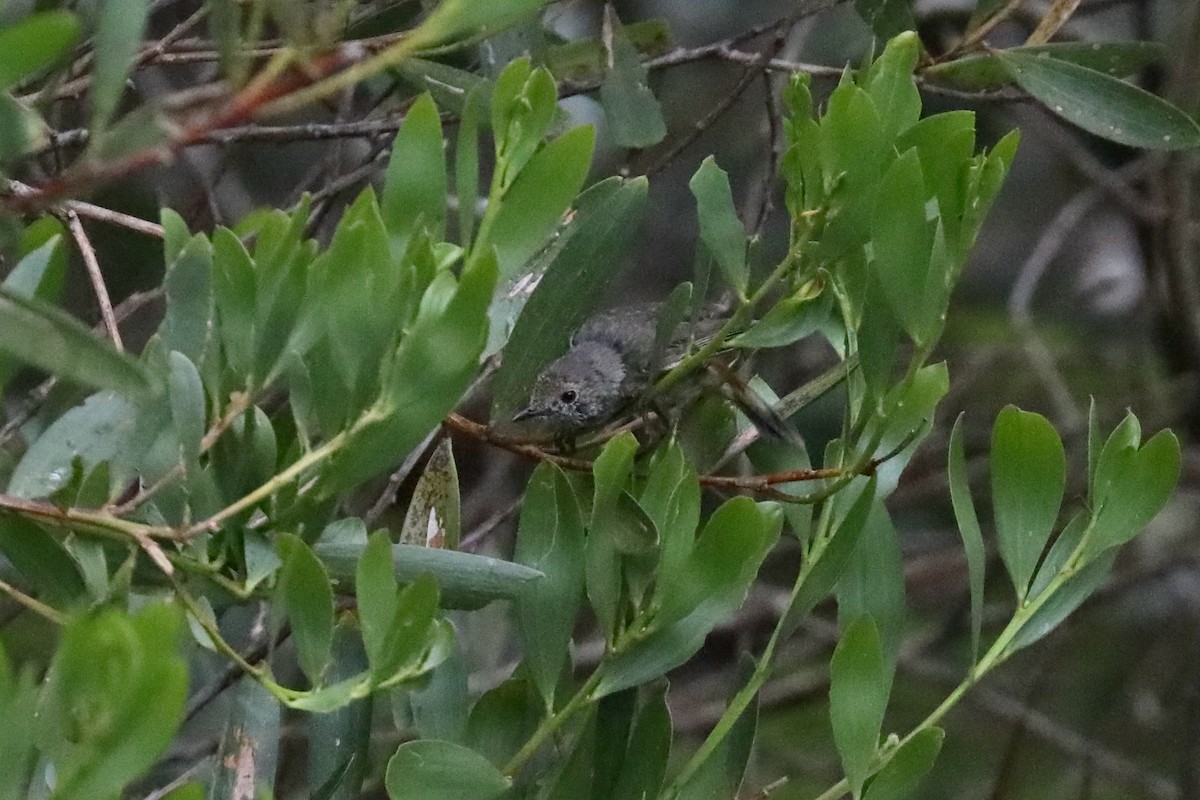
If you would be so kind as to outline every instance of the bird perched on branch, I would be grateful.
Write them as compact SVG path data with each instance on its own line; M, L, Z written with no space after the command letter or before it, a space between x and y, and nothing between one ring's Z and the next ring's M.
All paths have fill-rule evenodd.
M533 420L564 441L585 432L599 428L645 406L656 409L682 406L704 391L716 391L735 403L762 432L784 440L798 440L796 432L728 367L729 348L722 348L679 389L673 389L664 397L654 397L653 388L659 377L677 366L691 352L711 342L729 319L728 309L715 303L703 305L695 316L678 324L668 336L660 336L659 321L664 304L656 302L623 306L602 312L587 320L572 337L568 351L546 367L535 380L527 406L515 415L512 421Z

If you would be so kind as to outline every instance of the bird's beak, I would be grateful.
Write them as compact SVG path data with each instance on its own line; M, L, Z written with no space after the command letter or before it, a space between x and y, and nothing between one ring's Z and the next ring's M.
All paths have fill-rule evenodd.
M543 415L543 411L532 406L528 406L514 415L512 418L513 423L537 417Z

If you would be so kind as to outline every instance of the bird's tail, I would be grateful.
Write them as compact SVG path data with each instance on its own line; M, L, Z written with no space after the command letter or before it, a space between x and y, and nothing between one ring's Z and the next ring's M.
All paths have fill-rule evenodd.
M803 442L798 432L769 404L761 397L731 368L718 362L709 365L709 371L719 379L721 386L721 394L738 408L762 434L775 439L803 447Z

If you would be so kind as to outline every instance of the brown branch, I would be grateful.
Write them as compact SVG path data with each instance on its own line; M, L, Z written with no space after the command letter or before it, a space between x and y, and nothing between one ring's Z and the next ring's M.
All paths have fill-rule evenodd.
M197 122L183 125L162 144L147 147L105 163L82 163L30 192L1 198L10 210L34 210L98 184L152 167L164 165L174 160L183 149L201 142L214 131L235 126L251 120L261 109L283 99L297 94L330 76L346 70L362 59L363 51L352 47L340 47L300 66L286 69L274 75L269 66L257 79L233 96L219 109Z
M745 491L783 502L802 502L813 498L802 498L780 491L777 486L786 484L873 474L877 467L897 454L908 444L907 439L901 446L878 458L870 459L847 468L795 469L766 474L745 476L699 475L700 485L716 489ZM590 472L594 466L592 461L558 455L526 440L497 434L488 427L452 412L443 422L444 427L533 460L546 461L573 471Z
M75 200L69 200L52 209L61 214L73 211L78 216L112 224L161 239L165 235L161 225L87 202ZM38 190L31 186L15 180L8 180L8 191L18 196L24 196L36 194Z
M96 255L76 211L68 209L63 213L63 217L81 255L98 304L105 329L115 348L122 352L124 348L110 296Z
M785 40L783 36L777 36L767 50L754 56L732 90L723 97L699 120L695 122L691 130L675 142L666 152L662 154L642 172L647 175L652 175L662 170L699 137L718 119L725 114L742 95L754 80L767 72L768 64L781 50ZM778 30L782 30L794 23L790 19L785 22L780 22ZM718 48L717 54L733 52L727 47Z
M592 462L581 459L572 458L553 453L525 440L498 434L485 426L456 413L450 413L443 422L443 426L449 430L458 432L529 459L549 462L574 471L592 471Z

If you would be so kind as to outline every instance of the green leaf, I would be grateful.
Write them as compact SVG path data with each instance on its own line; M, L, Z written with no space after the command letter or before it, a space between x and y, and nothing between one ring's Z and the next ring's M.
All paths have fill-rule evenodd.
M383 370L381 399L355 425L341 451L335 456L323 477L325 492L332 493L350 488L388 468L423 439L457 403L476 372L487 334L487 312L496 278L496 265L491 258L481 258L466 267L452 295L453 278L445 271L427 289L415 322Z
M1120 449L1107 461L1102 453L1097 469L1097 491L1093 501L1096 508L1095 529L1086 549L1086 556L1090 557L1110 547L1115 547L1132 539L1156 516L1172 496L1181 472L1181 449L1177 438L1170 430L1162 430L1138 449L1131 446ZM1110 469L1109 464L1119 465Z
M218 227L212 235L212 286L218 330L225 359L231 371L248 383L253 369L256 338L255 307L256 303L255 264L240 239L228 228Z
M613 800L641 800L658 797L661 790L668 760L670 755L673 731L670 713L666 700L666 685L664 681L646 688L635 718L619 773L615 778L613 790L607 797Z
M313 788L310 800L358 800L368 771L369 746L371 742L373 697L365 697L329 713L308 715L305 719L308 743L308 785ZM358 675L368 667L362 644L351 620L347 617L338 624L334 633L330 681L334 683Z
M170 372L168 378L168 392L172 418L181 447L181 458L189 469L198 464L202 439L206 429L206 400L200 374L195 365L187 356L177 351L171 351L168 356L170 364Z
M42 600L57 608L71 608L86 597L87 591L79 565L58 540L34 523L22 517L6 514L0 516L0 551L22 577L35 589Z
M389 760L384 785L391 800L490 800L501 797L509 788L511 782L486 759L474 751L454 743L436 740L419 740L403 744Z
M1116 549L1110 549L1084 565L1056 589L1026 621L1008 646L1007 654L1028 646L1046 636L1080 606L1108 578L1117 553ZM1033 583L1030 597L1039 597L1068 564L1087 528L1087 515L1080 512L1063 531L1048 554Z
M611 797L627 754L629 736L636 707L637 689L632 688L603 697L596 705L594 728L592 732L592 755L591 760L592 784L589 796L594 800Z
M0 728L0 797L4 800L18 800L28 797L26 790L28 779L35 765L35 743L30 733L36 721L39 684L32 669L22 669L18 675L14 676L6 654L0 646L0 716L8 722Z
M604 28L610 66L600 87L600 100L610 128L613 140L619 147L644 148L653 145L665 138L667 131L660 105L646 84L648 70L641 62L639 52L626 35L624 28L610 5L605 7Z
M101 4L95 36L95 68L93 72L91 132L94 138L107 127L116 110L145 32L150 0L107 0Z
M455 153L455 190L458 206L459 245L470 250L479 195L479 131L482 121L486 118L488 94L485 87L476 87L467 94L460 120Z
M994 425L990 458L993 500L998 548L1014 584L1019 601L1024 600L1031 577L1057 519L1065 488L1065 456L1061 440L1051 424L1043 416L1008 406L1000 412Z
M539 56L558 81L588 83L601 80L609 70L609 50L600 38L576 38L569 41L550 45L539 52ZM661 19L648 19L622 25L622 34L633 46L640 59L663 55L672 49L673 43L668 23Z
M961 430L963 414L959 414L950 436L948 463L948 480L955 517L962 541L967 565L970 593L972 645L971 662L975 663L978 657L982 624L985 575L986 552L970 489Z
M535 688L525 678L513 677L481 695L469 714L466 744L496 765L504 765L530 737L546 714L544 703Z
M86 471L90 471L102 463L115 461L122 453L137 424L136 410L127 401L109 392L89 396L81 405L67 411L45 429L24 454L10 477L7 492L14 496L29 499L48 497L64 487L70 477L76 458Z
M447 436L442 439L434 449L415 487L407 510L399 539L403 543L436 548L457 549L460 535L460 488L450 440Z
M1005 52L1023 54L1077 64L1114 77L1124 77L1133 74L1150 65L1163 62L1166 50L1160 42L1143 41L1107 42L1081 41L1077 42L1054 42L1046 44L1008 48ZM992 89L1012 84L1012 76L996 55L991 53L972 53L952 60L932 65L922 70L925 77L938 79L969 89Z
M587 597L596 615L599 627L609 641L615 637L623 599L624 573L621 556L612 537L588 535L585 544L585 585Z
M713 157L708 156L689 182L689 187L696 198L701 238L721 269L726 280L740 295L744 295L748 286L747 241L745 230L736 212L727 173L718 166Z
M426 18L425 22L411 33L418 43L417 48L434 44L440 41L479 29L490 30L500 30L513 24L524 17L531 16L545 4L548 0L493 0L487 3L477 3L470 0L447 0L437 6L436 10Z
M539 571L503 560L475 554L394 543L391 547L391 564L398 581L412 581L424 573L432 575L438 583L443 603L448 608L476 609L495 600L516 598L527 584L543 577ZM326 566L331 576L341 584L353 583L366 542L329 540L317 542L314 550Z
M432 738L460 742L464 741L472 699L468 686L468 668L463 651L463 642L457 636L453 651L445 661L432 671L426 684L407 693L407 704L411 712L413 727L419 738Z
M439 107L462 117L466 114L471 100L470 95L478 93L482 110L486 111L490 102L491 82L482 75L439 62L418 58L409 58L394 68L397 74L405 80L419 92L428 92Z
M0 91L0 164L4 164L35 149L48 143L45 123L37 113L8 93Z
M965 193L968 187L963 174L970 170L975 148L975 116L973 112L961 110L928 116L909 128L897 139L896 146L899 153L915 147L918 153L926 185L924 194L937 198L939 215L938 220L945 228L947 238L953 242L960 242L961 219L972 209L966 208Z
M593 464L594 490L590 522L588 526L590 536L601 536L610 539L618 551L625 553L647 553L657 542L657 531L625 490L638 446L636 438L629 432L625 432L608 441Z
M548 362L566 351L571 334L592 314L605 287L621 277L622 267L644 211L648 194L648 183L644 177L631 180L609 178L591 187L578 198L573 219L558 235L565 241L530 294L526 294L528 281L522 276L501 284L501 298L493 305L492 336L496 348L508 340L501 366L493 382L492 421L506 421L524 405L537 374Z
M193 238L185 220L175 211L165 206L160 211L160 223L163 228L163 241L164 263L170 264L176 260L184 249Z
M782 517L773 506L760 507L747 497L738 497L725 502L710 518L687 560L683 573L690 577L663 587L659 614L654 618L658 629L612 659L596 691L597 697L642 683L684 662L698 650L711 629L734 613L741 604L764 558L779 537Z
M522 56L511 62L496 80L492 98L491 112L496 151L498 187L504 193L542 145L556 113L557 86L549 72L543 68L531 68L527 57Z
M857 547L854 551L837 585L838 619L844 629L863 616L872 618L879 636L882 651L889 673L894 671L906 619L904 574L897 532L883 503L877 500L873 506Z
M77 619L66 629L43 687L37 722L32 733L42 752L55 766L55 798L117 798L125 785L151 767L170 744L181 721L188 688L187 667L178 650L183 624L179 610L169 604L152 603L131 617L111 609Z
M60 297L66 270L66 255L62 244L61 225L54 221L53 232L44 241L29 249L4 280L2 286L15 295L28 298L33 297L50 304L56 303ZM21 364L0 354L0 389L18 370ZM24 238L28 241L35 226L30 226Z
M870 27L876 36L886 39L906 31L915 30L917 26L908 2L904 0L855 0L854 4L857 12Z
M1114 142L1152 150L1181 150L1200 146L1200 126L1184 112L1166 101L1139 88L1098 71L1069 62L1009 51L997 51L995 55L1021 87L1055 114L1086 131Z
M373 533L358 562L355 584L355 592L362 635L369 663L378 664L384 660L387 641L398 607L398 586L392 564L391 543L386 532L382 530ZM351 520L359 525L361 521Z
M945 734L941 728L931 727L919 731L895 753L884 767L871 782L865 794L865 800L902 800L911 796L924 776L932 767L940 751Z
M247 676L242 678L231 693L230 709L226 714L225 725L214 762L215 772L210 785L211 797L234 797L236 791L248 792L251 797L259 791L273 791L282 729L281 718L281 706L278 700L257 681Z
M440 640L449 632L449 627L438 624L436 617L438 609L438 589L435 580L425 573L399 591L393 617L390 621L382 647L371 662L371 680L374 685L394 685L420 676L440 663L450 652L441 646L448 643Z
M589 170L594 140L594 130L589 126L580 126L549 142L531 158L502 199L486 241L495 247L501 278L510 278L518 273L535 253L542 247L580 190Z
M932 426L934 416L939 403L949 390L949 374L945 361L922 366L911 379L893 388L883 399L883 413L878 417L882 432L879 446L872 455L876 458L890 457L875 469L878 479L878 494L885 498L897 487L902 473ZM899 452L895 450L906 442L907 446Z
M760 694L756 695L737 717L724 739L708 759L704 761L688 780L679 787L678 794L679 800L722 800L742 796L740 791L750 759L753 753L759 718ZM738 665L738 679L735 686L744 687L754 667L748 658L743 658Z
M829 319L833 299L832 292L823 292L815 298L802 290L794 296L783 298L773 306L745 332L737 336L730 342L733 346L757 349L782 347L793 343L822 329Z
M879 281L892 311L907 333L920 344L927 340L940 319L941 309L928 308L926 293L930 269L930 255L933 237L925 212L925 182L920 158L916 150L908 150L899 157L886 172L879 188L871 228L871 242Z
M853 623L845 632L834 651L830 666L830 712L835 742L840 755L845 773L855 797L860 797L864 782L870 774L890 691L891 675L886 666L877 630L871 618L863 617Z
M431 96L427 93L420 96L410 109L395 138L382 192L382 215L387 228L393 257L402 257L418 223L422 223L434 238L441 239L445 226L447 182L443 134L438 110Z
M785 634L793 633L816 605L830 593L844 572L863 534L877 496L877 479L873 475L821 549L810 554L811 570L803 582L788 614L780 625Z
M93 387L112 390L130 396L140 396L150 391L151 381L143 367L129 355L115 350L108 344L98 339L76 319L54 307L32 298L23 298L0 286L0 349L23 361L64 379Z
M63 11L51 11L32 15L17 23L0 28L0 92L8 90L25 77L55 64L66 54L77 39L80 31L79 22L73 14Z
M513 560L542 572L545 577L528 585L518 598L516 606L518 626L525 646L525 665L548 708L552 707L555 690L569 655L570 638L584 589L584 530L578 502L570 485L560 469L544 461L535 471L528 484L518 526Z
M301 668L314 686L320 684L330 659L334 618L333 596L329 578L324 568L311 549L299 538L291 534L279 534L276 545L283 563L275 593L276 602L291 624L292 634Z
M645 484L638 501L659 533L660 549L658 576L660 586L666 586L686 579L687 560L694 546L696 532L700 519L701 491L695 469L685 455L677 440L672 439L657 455L651 463Z
M921 44L917 34L912 31L905 31L888 42L883 53L872 63L867 77L866 88L883 123L886 138L894 138L917 122L921 111L921 99L912 75L920 56Z

